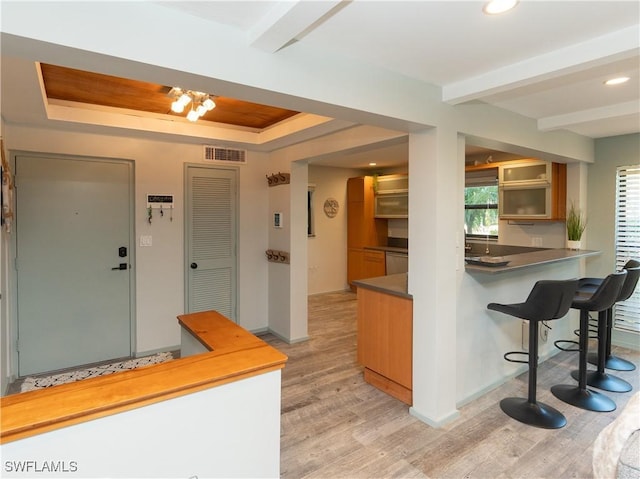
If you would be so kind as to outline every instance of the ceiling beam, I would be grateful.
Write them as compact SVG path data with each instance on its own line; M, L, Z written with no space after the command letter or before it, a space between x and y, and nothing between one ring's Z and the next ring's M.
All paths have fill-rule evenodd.
M640 104L636 101L630 101L613 105L573 112L565 114L546 117L538 120L538 128L543 131L547 131L568 128L572 126L587 123L592 121L607 120L613 119L624 116L635 115L640 119Z
M473 77L443 86L442 91L442 100L454 105L527 86L544 81L552 80L571 73L582 71L626 58L637 57L640 51L640 26L636 25L578 44L563 48L516 63Z
M280 1L270 10L269 14L262 18L249 32L249 45L268 52L274 53L300 38L312 30L348 3L347 0L339 0L309 1L300 0L296 1Z

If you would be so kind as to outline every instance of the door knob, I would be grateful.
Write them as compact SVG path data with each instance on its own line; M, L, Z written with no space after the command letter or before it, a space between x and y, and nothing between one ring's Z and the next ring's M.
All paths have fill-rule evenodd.
M113 270L127 270L128 268L128 264L126 263L120 263L119 266L111 268Z
M197 263L193 262L190 265L191 269L197 269L198 265Z

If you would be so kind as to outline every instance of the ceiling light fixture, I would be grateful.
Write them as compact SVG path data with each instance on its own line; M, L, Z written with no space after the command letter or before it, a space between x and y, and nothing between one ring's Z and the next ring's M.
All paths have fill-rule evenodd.
M518 0L492 0L487 2L483 8L483 13L490 15L494 15L503 13L512 9L518 4Z
M630 78L625 76L621 77L618 77L610 79L605 81L604 84L609 86L622 84L625 83L630 80Z
M182 113L187 105L191 104L191 108L186 116L189 121L195 122L207 112L215 108L216 105L210 94L189 90L184 90L178 87L173 87L168 94L169 97L174 99L171 105L171 110L176 113Z

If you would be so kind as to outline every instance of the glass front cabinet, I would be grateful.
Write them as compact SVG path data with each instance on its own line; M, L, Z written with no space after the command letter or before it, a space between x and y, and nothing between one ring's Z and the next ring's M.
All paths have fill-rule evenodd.
M499 219L556 220L564 220L566 211L566 165L540 161L531 161L523 163L511 162L499 166Z

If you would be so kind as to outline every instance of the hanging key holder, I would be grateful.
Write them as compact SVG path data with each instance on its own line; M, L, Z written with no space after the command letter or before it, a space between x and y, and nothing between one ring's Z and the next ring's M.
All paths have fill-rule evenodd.
M169 218L171 222L173 221L174 195L148 194L147 197L147 216L149 224L151 224L153 215L153 209L159 210L159 217L164 219L165 213L165 209L169 209Z

